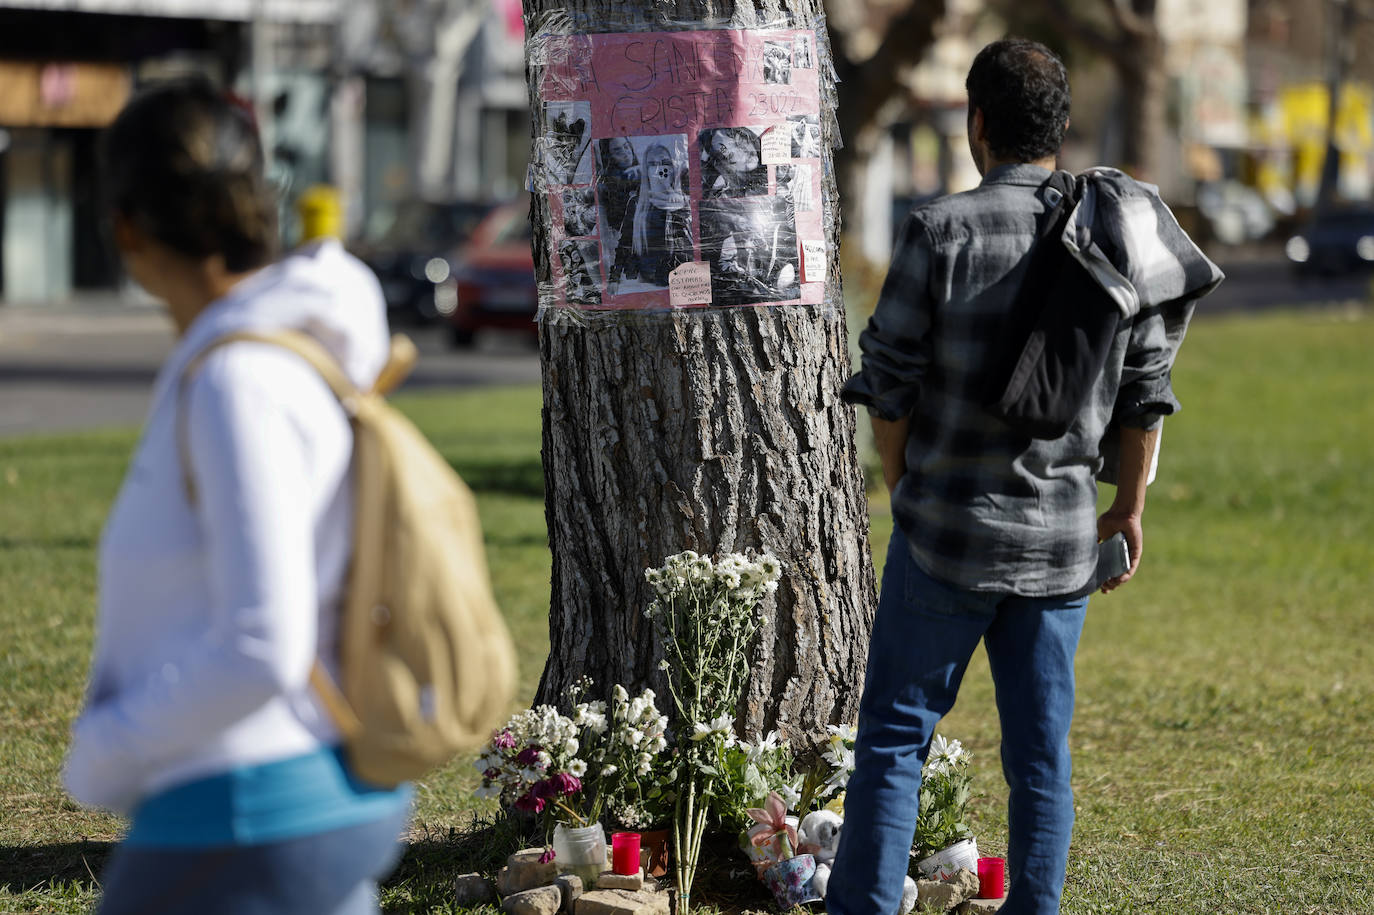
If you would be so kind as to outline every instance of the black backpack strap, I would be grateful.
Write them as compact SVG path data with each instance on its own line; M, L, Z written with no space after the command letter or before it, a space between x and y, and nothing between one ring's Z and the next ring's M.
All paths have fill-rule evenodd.
M1080 198L1078 182L1066 172L1054 172L1043 193L1060 195L1041 224L1039 235L1028 256L1027 271L1009 313L1006 343L989 370L985 404L991 413L1031 438L1052 439L1063 436L1078 416L1103 368L1121 315L1086 268L1072 256L1062 242L1062 234Z
M1030 335L1039 322L1051 287L1068 259L1068 253L1059 240L1078 201L1078 188L1072 172L1055 170L1037 191L1048 208L1038 221L1036 239L1027 255L1028 264L1014 301L1005 318L1003 340L986 372L987 380L983 398L985 405L993 408L1006 397L1013 373Z

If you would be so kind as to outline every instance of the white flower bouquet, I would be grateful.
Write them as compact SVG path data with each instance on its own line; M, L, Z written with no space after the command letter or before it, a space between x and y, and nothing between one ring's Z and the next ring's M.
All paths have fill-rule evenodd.
M674 849L680 915L688 911L691 888L712 797L716 794L721 773L714 765L722 748L734 742L733 723L748 671L748 650L760 624L759 602L776 591L782 568L774 556L731 553L718 560L688 551L667 557L662 567L647 569L644 576L656 595L645 614L654 623L664 650L663 665L678 721L679 776L674 819Z
M604 737L593 756L596 767L595 790L604 797L605 808L613 821L619 825L632 830L648 830L665 824L671 816L675 793L671 784L665 785L668 718L658 711L655 692L648 688L632 699L622 685L613 688Z

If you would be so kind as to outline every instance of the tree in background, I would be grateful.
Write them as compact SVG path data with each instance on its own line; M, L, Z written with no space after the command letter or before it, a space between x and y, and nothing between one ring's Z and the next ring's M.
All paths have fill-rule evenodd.
M936 29L946 12L946 0L909 0L905 3L873 10L871 3L851 4L850 0L827 0L832 47L835 51L835 69L839 78L837 119L844 145L836 153L836 169L847 215L857 218L861 179L879 133L910 107L910 91L903 78L920 61L936 39Z
M1163 144L1167 135L1168 75L1165 68L1165 45L1157 21L1157 0L994 0L994 10L1007 20L1012 29L1038 39L1057 49L1067 41L1108 61L1116 72L1121 98L1122 147L1120 165L1138 179L1159 182L1163 163Z

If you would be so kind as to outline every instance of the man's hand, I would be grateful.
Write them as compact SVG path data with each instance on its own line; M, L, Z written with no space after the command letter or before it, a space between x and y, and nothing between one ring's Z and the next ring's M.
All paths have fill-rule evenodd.
M905 473L905 452L910 422L907 417L897 421L889 421L873 415L871 421L874 434L875 446L881 460L884 480L890 494Z
M1130 567L1126 573L1105 582L1101 589L1103 593L1110 592L1132 578L1139 564L1143 550L1143 530L1139 514L1121 513L1110 510L1097 518L1098 542L1105 541L1118 532L1124 533L1130 557Z
M1102 587L1102 593L1110 592L1132 578L1138 568L1143 548L1143 534L1141 520L1144 507L1149 468L1153 457L1159 432L1158 427L1149 431L1135 428L1122 428L1117 491L1112 505L1097 521L1099 543L1119 531L1124 534L1130 554L1130 568L1125 574L1109 580Z

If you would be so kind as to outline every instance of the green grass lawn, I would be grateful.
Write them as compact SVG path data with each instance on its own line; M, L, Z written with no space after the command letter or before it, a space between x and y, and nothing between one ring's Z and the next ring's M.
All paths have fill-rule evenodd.
M1201 320L1190 333L1174 380L1185 411L1167 423L1159 476L1147 503L1145 560L1137 580L1113 595L1094 597L1079 658L1079 703L1074 732L1078 817L1064 905L1066 913L1374 913L1374 644L1374 610L1369 563L1374 535L1374 410L1367 359L1374 346L1374 320L1362 311ZM122 825L114 818L82 811L64 799L56 781L67 727L78 706L92 633L95 541L134 442L133 431L0 441L0 912L81 912L96 898L93 877ZM532 696L547 648L548 557L541 491L537 389L407 395L399 400L479 493L495 586L521 649L523 699ZM389 912L450 912L443 898L452 875L499 857L512 838L470 825L486 812L468 796L476 774L459 762L420 785L415 845L384 896ZM972 665L960 703L940 729L972 747L980 791L973 822L984 854L1005 851L1004 792L997 764L997 730L985 660ZM876 499L872 534L880 562L891 520Z

